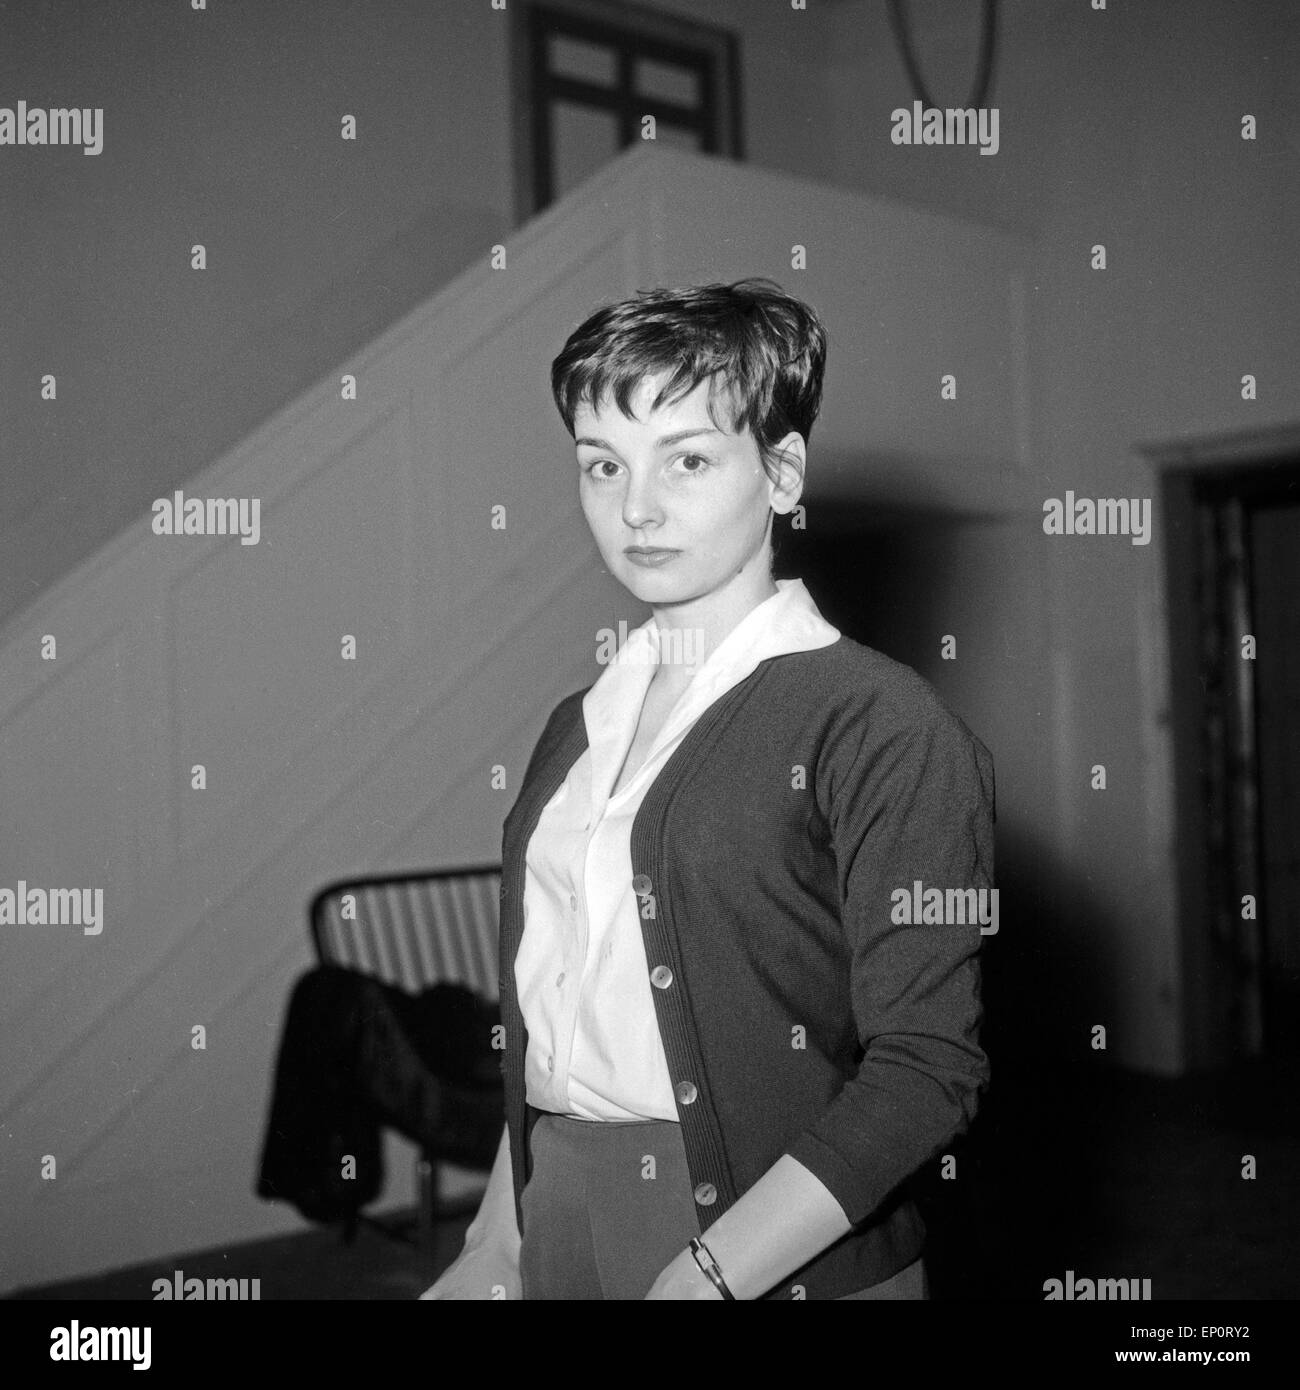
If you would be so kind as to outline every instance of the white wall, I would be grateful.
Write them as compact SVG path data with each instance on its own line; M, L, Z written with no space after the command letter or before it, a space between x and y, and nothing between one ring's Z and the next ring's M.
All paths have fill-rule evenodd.
M479 0L213 0L199 13L185 2L143 5L136 0L29 0L6 11L0 55L0 100L104 107L104 152L5 148L0 164L0 221L6 253L0 260L0 552L0 625L135 518L143 506L237 444L250 430L474 262L514 227L508 33L514 16ZM810 173L806 132L825 128L830 118L818 73L825 31L732 0L706 17L743 36L745 129L753 161ZM188 265L194 243L207 247L208 268L200 277ZM58 404L40 400L40 377L58 377ZM339 139L343 113L358 117L357 142Z
M1300 225L1300 116L1292 94L1300 46L1300 10L1282 0L1231 6L1208 0L1173 5L1112 3L1100 12L1084 0L1012 0L1000 6L1000 45L990 106L999 107L1001 146L994 158L960 148L893 146L889 112L912 101L881 0L843 0L828 10L827 79L834 115L821 140L835 182L1018 230L1037 239L1042 255L1027 294L1035 436L1027 503L1064 495L1157 497L1157 478L1137 450L1142 443L1274 426L1300 416L1300 324L1294 311L1295 226ZM1175 898L1161 519L1152 545L1025 535L1025 545L970 574L1000 573L1002 593L1042 594L1041 621L1028 617L1005 633L1005 660L991 675L1017 706L1019 733L999 753L999 801L1040 810L1030 848L1053 868L1058 902L1038 923L1058 940L1050 953L1075 964L1092 957L1098 971L1093 1021L1107 1025L1112 1057L1164 1074L1215 1060L1195 1050L1186 1019ZM975 71L979 6L910 0L918 59L939 105L966 103ZM1107 792L1088 790L1088 770L1098 762L1108 768ZM1241 119L1249 112L1258 120L1258 139L1241 140ZM1106 245L1108 269L1089 268L1091 246ZM1257 376L1258 400L1241 399L1241 377ZM989 561L1002 556L1002 541L989 541ZM999 858L1016 843L999 833ZM1022 698L1007 688L1028 679Z

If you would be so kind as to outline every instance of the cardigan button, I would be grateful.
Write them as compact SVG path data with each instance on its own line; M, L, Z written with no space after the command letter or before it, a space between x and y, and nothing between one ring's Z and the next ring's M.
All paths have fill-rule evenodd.
M632 880L632 887L633 891L637 896L644 897L650 894L652 885L649 876L644 874L637 874Z
M714 1204L717 1198L717 1189L712 1183L702 1183L694 1188L694 1198L697 1204L707 1206Z
M673 982L673 973L669 967L661 965L654 968L650 974L651 984L660 989L667 989Z
M698 1091L695 1085L688 1080L678 1083L675 1089L676 1098L683 1105L688 1105L694 1103L698 1095Z

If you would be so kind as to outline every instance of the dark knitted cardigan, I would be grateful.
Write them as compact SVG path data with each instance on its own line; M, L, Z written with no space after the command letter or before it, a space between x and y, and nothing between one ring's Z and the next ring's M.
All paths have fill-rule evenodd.
M835 1298L886 1279L918 1258L925 1226L900 1184L968 1127L989 1069L978 1039L980 1019L979 925L899 924L892 894L900 888L990 888L993 871L994 768L987 750L914 671L845 636L825 648L771 657L703 712L651 784L633 822L631 864L649 973L656 971L652 993L703 1231L785 1153L807 1166L839 1202L855 1229L768 1293L766 1298ZM527 1041L513 973L524 921L525 850L542 811L587 745L580 690L560 702L547 721L503 830L500 948L505 1093L517 1218L531 1163L527 1140L536 1111L526 1104L524 1066Z

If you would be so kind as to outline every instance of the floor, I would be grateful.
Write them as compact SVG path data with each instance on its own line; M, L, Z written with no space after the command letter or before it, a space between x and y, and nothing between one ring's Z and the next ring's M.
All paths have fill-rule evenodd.
M1300 1094L1294 1065L1274 1063L1223 1075L1162 1080L1117 1071L1008 1075L981 1115L957 1162L966 1183L920 1182L916 1191L932 1231L928 1258L935 1299L1041 1299L1043 1282L1052 1278L1150 1278L1153 1298L1292 1299L1300 1296ZM438 1227L435 1248L425 1254L363 1225L350 1246L336 1229L307 1228L291 1236L172 1257L94 1278L20 1291L12 1297L30 1299L152 1299L152 1282L182 1267L187 1277L259 1278L262 1299L413 1300L458 1252L469 1217L464 1215ZM1257 1177L1242 1178L1245 1156L1253 1156Z
M354 1242L346 1244L339 1229L311 1227L298 1234L205 1251L181 1253L166 1259L117 1270L97 1277L23 1290L10 1297L21 1299L64 1300L153 1300L153 1281L162 1278L172 1283L174 1269L182 1269L185 1278L258 1279L261 1300L413 1300L429 1286L458 1253L470 1218L465 1216L438 1225L433 1250L425 1255L403 1242L383 1235L367 1223L359 1226ZM385 1219L401 1217L407 1213L383 1213Z

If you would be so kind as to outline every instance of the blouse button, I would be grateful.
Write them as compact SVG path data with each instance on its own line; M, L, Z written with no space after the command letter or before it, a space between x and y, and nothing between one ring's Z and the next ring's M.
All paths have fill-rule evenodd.
M687 1080L678 1084L675 1089L677 1100L684 1105L692 1104L697 1099L698 1093L696 1086Z
M697 1204L707 1206L715 1203L717 1196L717 1191L715 1185L708 1183L702 1183L694 1188L694 1198Z
M651 891L651 881L648 875L642 874L637 874L632 880L632 888L634 893L638 896L644 897L649 895Z
M669 967L661 965L656 967L651 971L650 978L652 984L659 989L667 989L673 982L673 973Z

